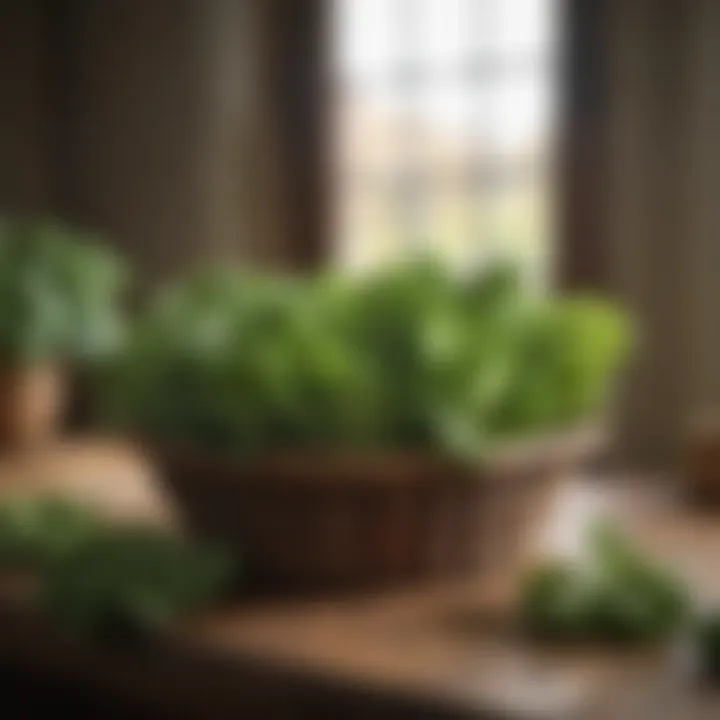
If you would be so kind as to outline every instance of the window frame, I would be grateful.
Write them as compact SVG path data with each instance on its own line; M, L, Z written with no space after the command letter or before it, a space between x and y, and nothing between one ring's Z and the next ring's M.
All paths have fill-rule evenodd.
M272 50L275 81L274 96L280 117L289 180L286 197L293 235L288 242L284 264L299 269L311 270L324 267L332 257L333 208L335 197L331 135L332 71L331 62L332 0L299 0L289 3L278 0L264 0L265 13L276 31ZM608 256L602 240L602 177L604 97L602 92L607 43L604 33L602 0L560 0L559 14L561 25L561 72L557 96L558 130L555 145L557 171L554 213L557 219L552 273L555 286L561 289L606 288L609 282Z

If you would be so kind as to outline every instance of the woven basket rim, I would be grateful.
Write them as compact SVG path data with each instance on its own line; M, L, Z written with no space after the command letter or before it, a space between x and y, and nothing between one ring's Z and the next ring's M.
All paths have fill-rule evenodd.
M232 457L212 449L148 442L142 443L151 454L193 465L201 465L212 469L215 477L233 477L235 482L244 478L271 483L294 482L315 485L350 483L359 484L415 482L451 478L472 479L479 482L506 481L508 477L541 468L575 465L594 456L606 446L608 433L601 423L586 423L557 431L541 433L498 443L483 461L473 462L422 450L385 449L369 450L353 449L349 450L314 448L277 451L247 458Z

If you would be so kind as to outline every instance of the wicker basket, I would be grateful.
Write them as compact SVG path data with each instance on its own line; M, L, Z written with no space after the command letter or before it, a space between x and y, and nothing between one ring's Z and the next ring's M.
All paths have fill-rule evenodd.
M584 430L505 447L480 469L420 454L360 454L311 452L274 455L243 465L206 452L153 448L153 453L177 499L191 530L203 537L218 538L235 546L246 560L253 588L284 592L352 589L464 576L516 559L530 528L544 509L555 480L566 471L574 468L599 447L600 433Z

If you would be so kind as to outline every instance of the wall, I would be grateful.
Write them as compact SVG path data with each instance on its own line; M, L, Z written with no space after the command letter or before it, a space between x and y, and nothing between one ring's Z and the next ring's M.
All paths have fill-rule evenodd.
M49 88L50 74L45 41L45 19L40 0L7 0L0 5L0 208L11 208L25 212L41 212L51 210L53 203L53 187L51 147L52 135L49 106L50 102Z

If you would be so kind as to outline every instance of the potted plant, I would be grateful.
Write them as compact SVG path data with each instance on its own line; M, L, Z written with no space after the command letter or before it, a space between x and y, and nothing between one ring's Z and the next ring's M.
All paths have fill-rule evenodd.
M601 412L613 377L627 351L628 331L623 316L608 303L588 298L537 298L526 292L513 268L499 267L459 278L437 263L424 260L355 279L338 275L307 279L242 275L227 271L201 273L166 290L140 322L113 379L114 414L151 447L196 530L239 544L257 584L288 588L355 585L466 573L492 561L504 563L558 470L574 464L591 449L586 424Z
M53 222L10 218L0 220L0 444L6 448L33 444L53 436L65 406L69 371L106 353L119 338L120 316L117 303L125 275L124 266L113 253L90 237Z

